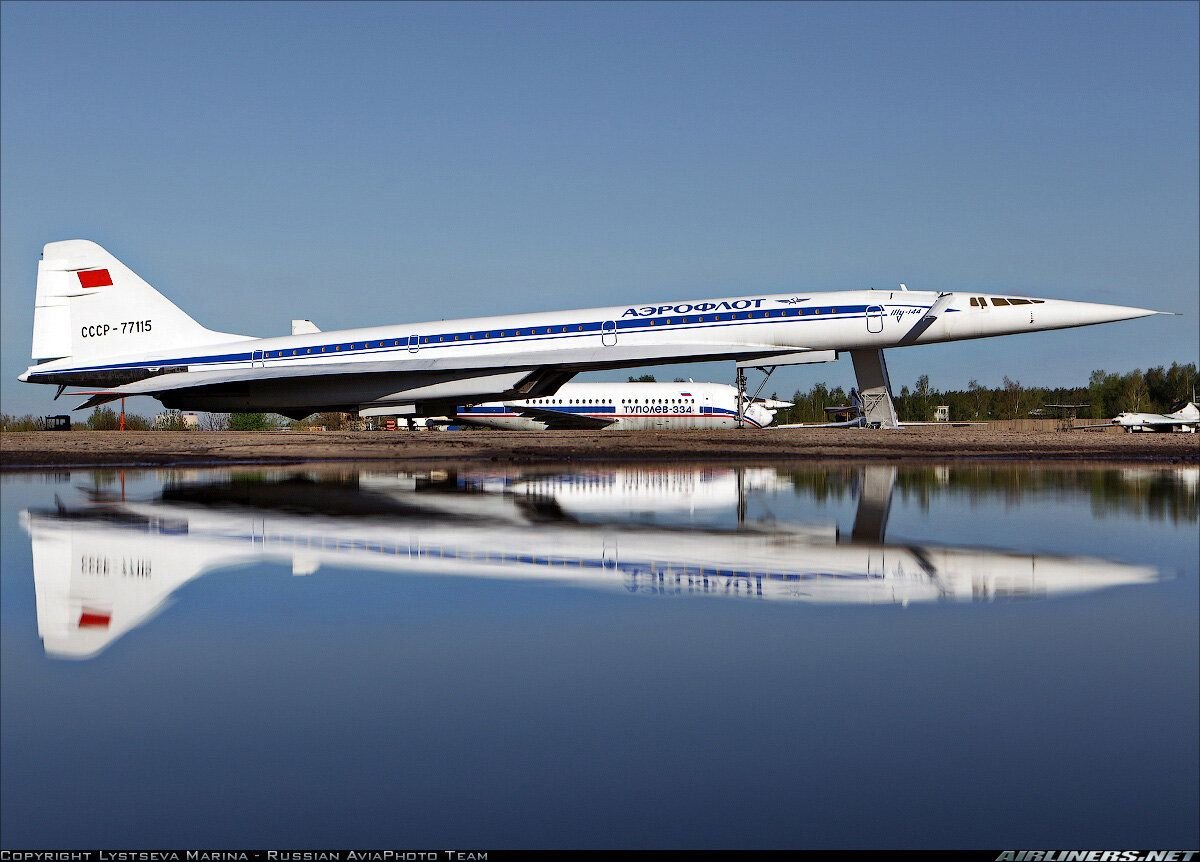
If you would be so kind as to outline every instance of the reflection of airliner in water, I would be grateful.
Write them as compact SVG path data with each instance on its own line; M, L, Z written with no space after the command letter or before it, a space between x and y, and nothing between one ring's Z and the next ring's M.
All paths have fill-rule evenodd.
M151 619L181 585L213 569L262 562L289 562L295 575L310 575L323 566L410 573L537 581L658 596L727 596L756 600L831 603L899 604L1056 596L1157 580L1156 569L1091 559L884 542L895 468L869 467L861 475L858 513L848 536L831 526L784 528L764 520L721 530L621 524L609 519L613 487L632 487L645 503L679 491L655 479L661 475L690 476L696 504L714 506L721 486L729 489L724 504L744 512L746 486L771 487L774 471L682 471L612 470L573 482L556 476L488 474L365 475L357 482L286 473L269 482L215 481L169 485L155 501L99 503L88 507L22 512L22 522L31 536L39 633L49 655L82 658L96 655L123 634ZM598 488L598 506L588 507L586 488ZM706 490L703 474L719 481Z
M733 386L711 383L572 383L564 385L551 397L460 406L455 417L457 423L512 430L606 429L629 430L666 429L709 429L738 427L738 390ZM748 425L761 428L771 424L777 408L792 406L787 402L759 399L745 406L743 418Z

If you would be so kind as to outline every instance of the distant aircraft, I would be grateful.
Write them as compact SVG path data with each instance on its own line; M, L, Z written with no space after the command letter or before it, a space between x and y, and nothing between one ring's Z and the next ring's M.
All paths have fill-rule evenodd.
M1178 431L1188 433L1194 433L1200 423L1200 407L1194 402L1189 402L1184 408L1169 414L1158 414L1134 412L1122 412L1111 420L1111 424L1120 426L1130 434L1136 431L1149 432L1163 432Z
M745 471L698 468L680 471L624 468L569 474L481 472L363 473L353 478L290 471L259 482L222 476L166 485L157 499L130 501L95 498L90 505L23 510L19 520L30 536L38 632L48 656L83 660L99 654L124 634L152 620L184 585L210 571L264 562L289 565L295 576L311 576L325 567L438 577L457 576L577 587L658 598L694 596L777 602L904 605L915 603L985 602L1067 595L1159 581L1161 573L1153 567L1087 558L885 540L896 469L875 465L862 469L854 525L846 534L834 524L785 524L771 518L725 526L655 524L654 517L662 512L746 508L746 491L790 486L788 477L768 468ZM650 517L628 521L630 511L649 513Z
M512 430L605 429L634 430L661 429L709 429L738 427L738 389L724 384L687 382L683 383L568 383L550 397L460 406L453 420L460 424ZM743 406L743 419L752 427L765 427L773 421L776 409L793 406L788 402L764 399Z
M839 351L850 351L863 396L890 390L882 351L887 348L1089 325L1157 314L1148 309L1061 300L897 290L738 296L494 317L389 325L323 332L310 321L298 321L287 336L261 338L214 331L203 327L99 245L84 239L45 244L38 270L33 327L32 364L18 379L27 382L97 390L78 410L129 396L151 395L168 408L225 412L272 411L298 419L319 411L357 412L361 415L431 416L452 414L458 404L550 397L581 371L727 359L759 368L835 360ZM390 285L336 285L343 302L352 304L355 291L397 290ZM237 314L237 292L253 287L217 284L211 288L227 299L231 318ZM869 420L890 427L896 425L890 395Z

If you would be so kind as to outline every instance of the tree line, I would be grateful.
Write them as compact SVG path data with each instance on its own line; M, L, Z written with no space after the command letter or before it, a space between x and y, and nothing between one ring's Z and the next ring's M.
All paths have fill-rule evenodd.
M966 389L941 390L931 385L928 375L921 375L913 386L903 385L893 399L900 421L933 421L936 406L948 405L951 420L1003 420L1055 415L1043 407L1048 404L1087 404L1079 410L1078 416L1102 420L1124 411L1164 413L1172 411L1192 399L1197 380L1197 365L1173 363L1168 367L1159 366L1143 370L1137 369L1125 374L1095 370L1085 385L1059 387L1029 386L1005 376L1000 386L986 387L971 379ZM825 408L849 405L851 394L840 386L831 388L818 382L807 391L796 391L792 397L793 407L779 411L777 423L821 422L828 420Z
M357 427L359 420L351 414L334 412L319 413L298 421L271 413L197 413L195 425L186 421L182 411L168 410L153 417L125 412L125 429L131 431L245 431L304 430L320 427L329 430L345 430ZM98 406L85 418L75 418L73 428L97 431L114 431L120 428L120 414L110 407ZM22 416L0 413L0 431L46 431L50 424L45 417L28 414Z
M1099 370L1093 371L1086 385L1059 387L1027 386L1006 376L999 387L986 387L971 379L965 389L941 390L931 386L928 375L921 375L913 386L903 385L894 400L900 421L933 421L936 406L949 406L951 420L994 420L1026 418L1053 412L1038 413L1048 404L1088 404L1077 415L1102 420L1124 411L1163 413L1171 411L1192 399L1197 380L1197 364L1172 363L1169 367L1160 366L1121 374ZM343 430L357 425L352 415L326 411L297 422L271 413L199 413L199 430L255 431L323 427L327 430ZM841 386L831 388L821 381L806 391L796 391L792 398L793 407L780 410L775 421L780 424L827 421L826 408L850 404L851 394ZM153 419L126 412L125 425L128 430L192 430L179 411L167 411ZM92 430L117 430L120 416L111 407L97 407L80 426ZM42 431L46 426L44 417L0 415L0 431ZM652 374L630 377L629 382L655 382Z

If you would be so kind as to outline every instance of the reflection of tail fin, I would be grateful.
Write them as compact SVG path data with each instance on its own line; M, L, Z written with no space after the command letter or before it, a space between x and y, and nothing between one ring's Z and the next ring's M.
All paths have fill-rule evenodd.
M98 512L93 523L68 510L53 513L22 511L21 520L31 539L38 632L47 655L55 658L82 659L94 657L127 632L147 622L166 606L172 592L200 573L209 562L201 553L179 553L163 541L169 530L186 537L186 525L147 523L139 528L132 517L106 520L102 512Z
M155 351L163 348L209 344L238 340L241 336L207 330L95 242L71 240L46 244L39 264L35 304L32 356L36 361L69 357L87 360Z

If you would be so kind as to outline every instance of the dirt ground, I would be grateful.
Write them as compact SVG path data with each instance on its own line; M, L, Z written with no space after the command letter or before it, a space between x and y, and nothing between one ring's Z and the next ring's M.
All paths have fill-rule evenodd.
M925 427L888 431L853 429L750 430L651 432L646 431L456 432L88 432L7 432L0 434L0 469L58 466L241 463L292 463L314 461L473 461L514 463L654 461L665 462L753 462L855 460L921 461L970 459L1138 462L1200 464L1200 434L1042 431L997 430L986 427Z

